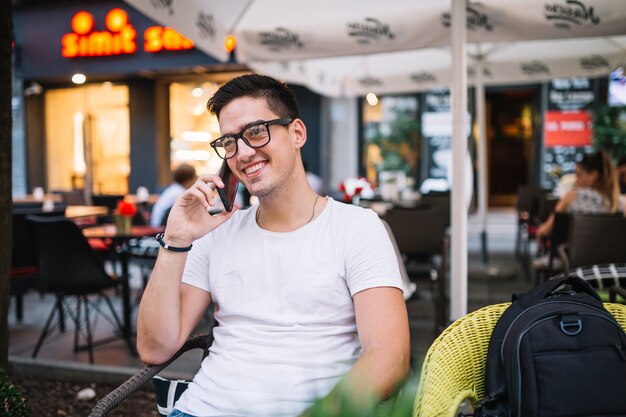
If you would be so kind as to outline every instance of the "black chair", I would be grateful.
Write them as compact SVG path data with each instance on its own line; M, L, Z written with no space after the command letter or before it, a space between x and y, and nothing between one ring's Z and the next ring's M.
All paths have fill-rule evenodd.
M33 245L26 219L26 216L30 214L37 214L43 216L54 216L63 215L63 210L57 210L50 212L42 212L41 207L27 209L22 207L12 210L12 254L10 276L10 295L14 297L15 301L15 315L18 322L23 321L23 297L26 292L31 289L36 288L38 281L37 269Z
M65 309L75 324L74 351L87 349L89 353L89 362L93 363L93 347L110 340L94 342L90 313L91 308L102 314L99 301L104 298L112 317L100 314L113 325L120 335L124 334L122 325L109 298L103 291L117 287L122 283L118 278L109 276L104 269L103 265L90 247L86 239L77 225L64 217L27 216L34 245L39 275L39 287L42 292L55 294L57 301L50 313L32 354L33 359L37 356L43 342L48 335L56 312L62 315ZM71 309L66 301L67 297L76 297L76 309ZM124 337L125 341L131 353L136 353L129 337ZM79 335L86 339L86 346L79 346ZM82 321L81 314L84 314L85 334L81 333ZM98 298L94 301L88 298L95 295ZM59 317L61 324L64 317Z
M451 209L451 197L449 191L445 191L437 192L432 191L429 193L425 194L420 198L419 202L430 207L434 209L438 209L442 211L445 222L445 227L450 227Z
M424 280L429 283L435 304L435 320L436 332L447 326L446 311L447 297L446 272L448 240L446 234L446 213L436 208L419 208L411 209L394 207L387 211L382 218L386 221L393 232L399 249L405 260L405 264L410 278L415 281ZM439 256L439 263L435 258Z
M576 214L571 217L571 228L567 244L559 246L559 254L563 263L565 274L578 267L609 263L626 263L626 219L621 215L590 215Z

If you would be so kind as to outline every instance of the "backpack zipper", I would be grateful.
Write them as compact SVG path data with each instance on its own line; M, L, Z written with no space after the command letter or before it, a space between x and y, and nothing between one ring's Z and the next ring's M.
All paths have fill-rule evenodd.
M521 398L521 373L520 371L521 367L520 348L521 342L525 335L532 330L535 326L559 316L561 314L553 314L534 322L523 332L518 337L515 349L515 362L516 369L513 370L517 373L517 378L515 382L516 386L514 388L515 398L513 399L517 404L516 416L521 416L521 403L519 399ZM593 316L607 321L619 329L619 336L623 344L624 342L623 338L624 330L614 319L612 320L604 314L598 314L582 312L583 313L576 313L582 316ZM614 345L621 357L626 359L623 346ZM578 303L586 306L588 305L583 303ZM593 307L597 310L604 312L604 311ZM613 316L609 313L611 317Z

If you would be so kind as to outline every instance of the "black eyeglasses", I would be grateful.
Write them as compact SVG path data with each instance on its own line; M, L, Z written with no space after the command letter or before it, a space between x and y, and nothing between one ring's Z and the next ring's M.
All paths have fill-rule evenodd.
M213 140L210 144L221 159L229 159L236 155L238 148L238 139L242 139L250 148L259 148L267 145L271 140L269 127L273 125L289 125L294 119L288 119L280 118L274 120L255 123L246 127L240 132L236 134L229 134Z

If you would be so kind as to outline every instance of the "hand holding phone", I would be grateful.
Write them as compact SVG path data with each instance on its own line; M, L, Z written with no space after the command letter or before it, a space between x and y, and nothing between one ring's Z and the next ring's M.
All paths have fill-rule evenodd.
M233 209L238 187L239 182L235 176L232 172L228 165L227 160L224 160L221 167L218 175L219 175L225 185L224 188L217 188L217 191L220 198L226 211L229 212Z

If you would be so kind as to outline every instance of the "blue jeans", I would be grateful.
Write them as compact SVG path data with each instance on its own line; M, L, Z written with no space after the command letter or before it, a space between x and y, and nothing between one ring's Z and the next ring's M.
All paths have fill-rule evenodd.
M194 416L184 413L174 408L169 414L168 417L194 417Z

